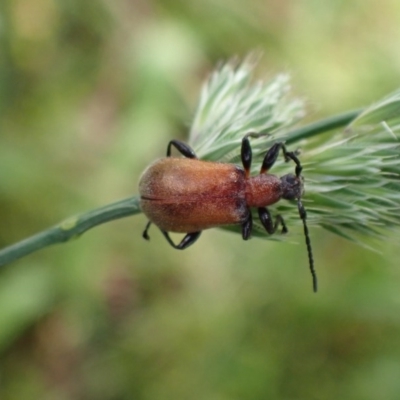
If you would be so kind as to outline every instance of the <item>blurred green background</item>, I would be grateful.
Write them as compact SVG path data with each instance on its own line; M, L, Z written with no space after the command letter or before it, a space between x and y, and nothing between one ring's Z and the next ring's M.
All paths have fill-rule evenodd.
M174 251L156 229L152 229L150 243L140 238L146 222L143 214L97 227L72 243L51 247L1 269L0 274L0 399L202 399L213 400L250 399L398 399L400 395L400 273L397 232L377 246L382 254L371 252L316 228L310 228L321 291L313 295L302 234L294 231L289 241L278 243L255 239L243 243L239 236L218 230L205 231L197 244L184 252ZM219 61L258 49L264 52L257 74L268 78L283 70L292 74L295 93L307 99L308 121L367 105L399 87L400 1L315 1L240 1L148 0L102 1L0 0L0 247L4 246L43 229L67 217L136 194L139 175L148 163L165 154L166 143L173 138L185 139L202 82Z

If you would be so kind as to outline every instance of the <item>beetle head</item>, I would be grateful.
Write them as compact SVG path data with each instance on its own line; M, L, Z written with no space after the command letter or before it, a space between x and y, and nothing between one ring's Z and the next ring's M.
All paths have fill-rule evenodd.
M287 200L292 200L299 199L302 197L304 190L303 180L302 176L297 176L294 174L288 174L281 177L282 189L282 197Z

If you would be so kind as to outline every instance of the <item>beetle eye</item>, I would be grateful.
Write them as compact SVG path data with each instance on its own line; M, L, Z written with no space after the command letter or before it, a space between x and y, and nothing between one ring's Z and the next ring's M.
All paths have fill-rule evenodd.
M292 174L289 174L283 177L284 179L285 177L285 182L290 185L294 185L296 182L296 176Z

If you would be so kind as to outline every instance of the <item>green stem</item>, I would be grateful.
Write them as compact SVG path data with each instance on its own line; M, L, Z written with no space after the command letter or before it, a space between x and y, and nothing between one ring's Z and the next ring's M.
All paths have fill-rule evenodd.
M286 140L286 144L291 144L301 140L313 137L313 136L346 126L356 118L363 110L359 108L358 110L354 110L328 118L321 120L316 122L294 130L288 134L288 139Z
M8 247L0 251L0 267L43 248L58 243L65 242L80 235L86 231L96 226L109 221L137 214L141 212L139 204L139 196L125 199L86 213L76 217L72 217L55 226ZM361 110L355 110L316 122L295 130L289 134L288 144L323 133L330 130L346 126L360 114Z
M75 217L71 217L57 225L19 242L15 244L5 248L0 251L0 266L3 266L22 257L48 246L59 243L66 242L72 238L76 237L88 230L96 226L109 221L137 214L141 212L139 204L139 197L136 196L113 203Z

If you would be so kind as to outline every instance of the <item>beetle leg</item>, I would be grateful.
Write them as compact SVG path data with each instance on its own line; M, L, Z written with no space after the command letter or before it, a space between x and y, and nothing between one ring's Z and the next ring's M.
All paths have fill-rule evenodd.
M284 154L285 160L287 161L291 160L296 164L295 173L297 177L300 177L302 171L302 167L298 158L297 157L296 152L287 152L285 147L282 143L282 147Z
M277 142L268 150L264 158L261 169L260 173L266 173L273 166L277 159L279 154L279 152L284 143L280 142ZM284 153L285 155L285 150Z
M243 137L242 141L241 154L241 158L244 169L247 177L250 175L251 164L252 160L252 152L249 140L248 137L257 138L264 136L270 136L270 134L268 133L249 132Z
M247 240L250 239L252 231L252 215L249 209L248 215L246 219L242 224L242 234L243 240Z
M171 140L168 145L167 148L167 152L166 156L169 157L171 156L171 147L172 145L183 155L188 158L194 159L198 158L197 157L195 153L191 147L185 143L178 140Z
M279 150L282 149L285 160L287 162L291 159L296 165L295 173L297 177L300 177L302 169L299 159L297 157L296 152L288 152L283 142L277 142L270 148L264 158L261 169L260 173L266 173L273 166L276 161L279 154Z
M148 231L152 223L150 222L152 221L148 221L148 222L144 231L142 235L143 238L147 240L150 240L150 238L148 234Z
M168 242L173 248L181 250L185 249L195 243L195 242L199 237L201 233L201 231L197 232L187 233L180 243L177 245L173 242L168 233L169 232L163 231L161 229L161 231L167 240Z
M288 230L283 218L281 215L277 215L275 219L275 223L273 223L271 215L268 209L266 208L258 208L258 212L260 220L262 224L269 234L274 234L279 226L280 224L282 227L281 233L284 234L288 232Z
M250 173L251 166L252 160L252 152L250 144L248 137L248 135L247 135L242 139L241 154L241 158L244 170L245 170L246 177L248 177Z

